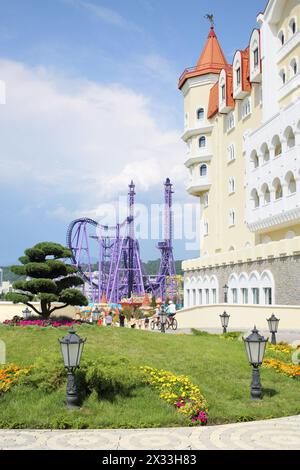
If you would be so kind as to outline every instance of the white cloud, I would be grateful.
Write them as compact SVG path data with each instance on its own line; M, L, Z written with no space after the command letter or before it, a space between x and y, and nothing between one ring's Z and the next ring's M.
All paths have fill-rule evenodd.
M116 27L140 31L140 28L136 25L122 16L119 12L113 9L105 7L102 5L96 5L95 3L85 0L62 0L66 3L68 3L76 7L80 7L84 9L96 18L96 19L114 26Z
M132 178L136 181L138 189L144 191L151 191L168 176L178 181L178 190L182 190L185 176L183 165L184 148L177 129L161 130L159 122L151 115L149 98L116 84L108 86L85 80L61 76L54 71L41 67L29 67L21 63L0 59L1 79L6 82L7 104L0 108L1 137L0 142L0 181L2 185L14 185L17 193L19 185L27 185L28 193L35 191L43 201L49 201L55 196L63 200L64 195L76 195L78 206L73 208L91 207L91 200L95 207L104 202L109 202L121 192L126 194L127 185ZM56 215L60 217L64 216L63 208L59 206Z

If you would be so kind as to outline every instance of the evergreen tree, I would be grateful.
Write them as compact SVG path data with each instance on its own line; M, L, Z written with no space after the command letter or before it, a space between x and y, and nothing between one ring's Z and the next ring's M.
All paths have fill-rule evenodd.
M59 244L50 242L42 242L31 248L25 250L25 255L19 258L21 265L11 266L11 271L20 276L26 276L26 280L17 280L13 285L15 292L11 292L6 295L6 299L15 303L23 303L29 307L44 318L49 318L54 311L62 309L69 305L88 305L87 299L76 287L83 285L83 280L79 277L77 268L65 262L66 259L71 257L71 251L65 247ZM40 310L31 303L35 300L40 301ZM64 304L60 306L52 306L54 302Z

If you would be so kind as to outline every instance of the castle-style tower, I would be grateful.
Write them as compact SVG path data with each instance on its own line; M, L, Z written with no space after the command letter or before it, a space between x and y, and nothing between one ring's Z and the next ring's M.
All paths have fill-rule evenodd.
M228 64L217 37L213 25L211 25L210 31L202 52L196 66L185 70L179 80L179 88L182 92L184 97L184 133L182 137L187 145L187 154L185 165L189 171L190 177L187 189L188 193L192 195L200 198L201 208L201 214L208 201L209 193L212 185L211 174L211 164L213 157L212 132L214 127L212 122L208 118L210 109L211 93L212 89L218 81L221 70L228 68ZM207 228L203 222L201 225L201 250L203 253L203 235L205 235Z

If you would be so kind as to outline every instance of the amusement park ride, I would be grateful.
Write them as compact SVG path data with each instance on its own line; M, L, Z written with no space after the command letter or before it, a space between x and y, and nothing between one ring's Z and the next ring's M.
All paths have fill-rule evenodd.
M72 262L79 270L88 288L90 299L93 303L99 303L103 295L111 303L119 303L122 299L143 296L148 293L165 300L167 298L174 298L178 292L178 284L173 253L172 239L173 235L172 200L173 190L169 177L164 184L165 197L164 204L164 240L157 245L161 253L160 267L156 276L150 276L144 272L140 254L139 244L135 237L135 187L133 180L129 186L128 199L128 215L124 222L115 226L101 225L97 222L88 218L82 218L75 220L69 225L67 233L67 245L72 252Z

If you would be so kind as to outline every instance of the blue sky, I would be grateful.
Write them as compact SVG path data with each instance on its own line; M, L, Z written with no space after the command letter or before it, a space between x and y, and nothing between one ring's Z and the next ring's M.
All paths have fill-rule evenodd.
M247 46L252 29L256 26L256 14L264 9L266 0L243 2L234 0L218 0L132 0L0 0L1 13L0 36L0 79L6 84L6 105L0 106L0 180L2 191L0 245L0 266L16 261L25 248L41 240L52 240L64 243L68 222L81 215L97 216L102 213L102 204L116 203L119 194L126 195L126 186L132 176L136 180L139 202L147 205L161 202L161 182L169 175L175 183L175 201L179 203L197 202L185 194L184 187L187 176L184 166L185 149L180 139L182 128L182 97L177 88L178 77L185 68L196 63L208 33L209 26L203 15L214 12L217 34L227 58L231 61L235 50ZM142 241L143 259L156 259L155 241ZM175 258L197 257L197 251L187 252L184 241L177 241Z

